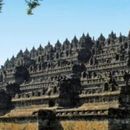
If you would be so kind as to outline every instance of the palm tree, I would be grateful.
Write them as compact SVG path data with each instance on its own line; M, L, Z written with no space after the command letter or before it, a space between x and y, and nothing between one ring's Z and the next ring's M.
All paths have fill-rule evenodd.
M25 0L26 3L28 7L27 12L28 15L33 15L32 10L38 6L40 6L40 1L43 1L41 0ZM4 3L2 2L5 0L0 0L0 14L2 10L2 8Z
M0 0L0 14L2 9L3 4L3 0Z
M40 6L40 2L38 2L42 0L25 0L25 2L26 2L28 7L27 14L29 15L33 15L32 10L38 6Z

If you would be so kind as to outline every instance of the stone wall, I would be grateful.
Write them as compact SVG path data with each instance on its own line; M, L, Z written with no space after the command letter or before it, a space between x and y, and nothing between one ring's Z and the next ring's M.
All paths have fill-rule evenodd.
M64 130L108 130L108 121L106 120L100 120L102 121L94 120L89 120L91 121L85 120L64 120L66 121L61 121L61 124Z
M109 130L130 130L130 118L127 118L123 119L110 119L109 124Z
M10 123L1 122L0 125L0 130L38 130L38 126L37 128L38 124L35 122L28 122L24 123L26 122L22 123L21 122L19 123L14 123L8 122Z

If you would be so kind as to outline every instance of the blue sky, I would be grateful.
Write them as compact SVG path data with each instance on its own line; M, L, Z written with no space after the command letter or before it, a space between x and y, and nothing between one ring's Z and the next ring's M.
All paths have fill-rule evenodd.
M34 46L37 48L41 43L44 47L49 40L54 45L58 38L60 41L64 41L65 38L72 39L75 34L79 38L83 33L88 33L96 38L102 33L107 37L107 36L112 30L117 33L118 36L121 31L123 35L127 35L130 28L130 0L44 0L41 2L41 6L34 10L34 16L26 16L26 9L27 7L24 0L5 0L5 4L3 8L3 12L0 16L0 65L2 65L7 58L10 58L17 53L20 49L24 50L27 48L30 50Z

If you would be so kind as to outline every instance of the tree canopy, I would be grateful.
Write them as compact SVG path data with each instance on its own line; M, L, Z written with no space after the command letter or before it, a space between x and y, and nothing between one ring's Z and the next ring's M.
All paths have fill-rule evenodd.
M26 3L28 8L27 11L28 16L29 15L33 15L33 12L32 12L34 8L38 7L39 5L40 7L40 1L43 1L41 0L25 0L25 5ZM4 0L0 0L0 14L2 12L2 8L5 3L4 4Z

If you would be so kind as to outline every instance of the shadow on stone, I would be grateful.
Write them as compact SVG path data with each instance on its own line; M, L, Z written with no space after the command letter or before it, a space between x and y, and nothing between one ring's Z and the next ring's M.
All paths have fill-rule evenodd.
M56 115L54 111L52 110L41 110L33 112L33 115L37 116L39 126L39 130L63 130L63 129L60 123L56 118Z

